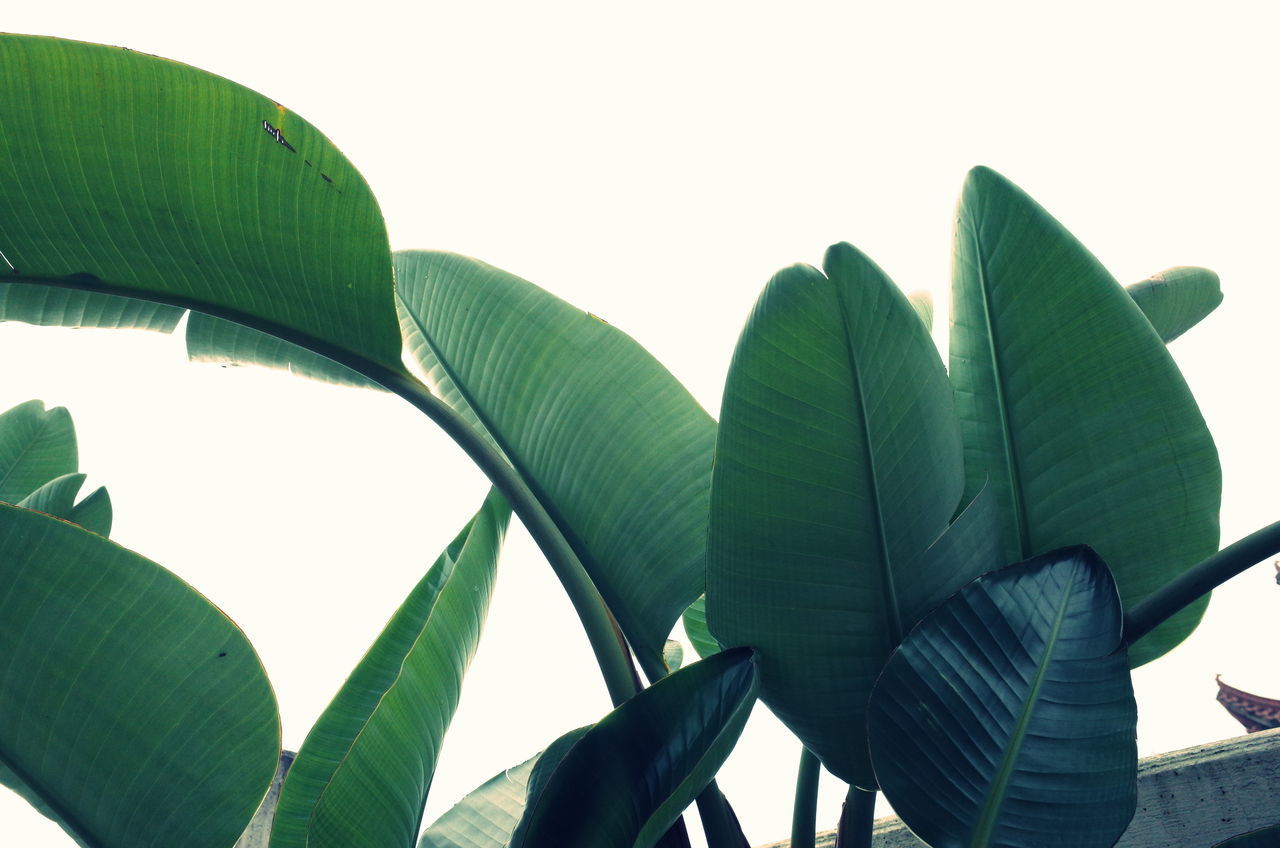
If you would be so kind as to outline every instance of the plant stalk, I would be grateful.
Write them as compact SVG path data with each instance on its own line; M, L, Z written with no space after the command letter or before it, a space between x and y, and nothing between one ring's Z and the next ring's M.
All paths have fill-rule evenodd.
M1129 610L1125 615L1123 644L1128 647L1183 608L1222 583L1261 561L1280 552L1280 522L1276 522L1253 533L1214 554L1186 571Z
M835 848L872 848L872 840L875 804L878 792L863 790L851 785L842 809L838 827Z
M790 844L791 848L815 848L816 828L816 812L821 765L819 760L808 748L802 748L799 764L794 801Z

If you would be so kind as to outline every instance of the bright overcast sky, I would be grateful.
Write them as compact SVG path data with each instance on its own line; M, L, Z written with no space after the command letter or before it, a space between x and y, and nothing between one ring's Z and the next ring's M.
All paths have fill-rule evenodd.
M1159 2L996 3L452 2L316 4L231 0L206 3L10 3L0 27L120 45L206 68L276 99L323 130L365 175L384 208L393 248L431 247L466 253L521 275L629 332L664 362L714 415L732 345L755 296L774 270L797 261L818 262L828 243L847 239L868 253L905 289L932 289L945 328L952 211L967 168L986 163L1019 184L1069 227L1126 284L1173 265L1203 265L1220 272L1226 301L1216 314L1172 346L1216 436L1224 465L1224 544L1280 517L1275 430L1277 278L1280 7L1270 2ZM176 571L234 617L258 648L280 696L286 745L294 747L407 591L479 504L487 486L431 424L396 399L266 372L185 364L180 341L159 336L47 329L0 325L1 409L33 397L70 408L80 432L82 469L113 492L117 540ZM534 548L513 528L493 609L428 804L428 821L475 785L609 707L571 612ZM1280 697L1275 657L1280 590L1265 564L1223 588L1199 632L1171 655L1136 674L1142 755L1236 735L1242 730L1215 702L1214 673L1243 688ZM721 780L754 845L786 837L798 748L761 708ZM71 844L14 798L0 797L0 842L34 848ZM825 779L820 823L833 827L844 788Z

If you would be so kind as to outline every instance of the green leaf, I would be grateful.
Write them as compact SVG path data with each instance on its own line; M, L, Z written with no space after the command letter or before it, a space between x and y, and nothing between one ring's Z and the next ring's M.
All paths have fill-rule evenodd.
M404 332L408 347L442 397L489 434L525 480L578 555L650 676L661 676L663 645L676 619L702 591L707 505L715 424L673 376L626 334L519 278L475 260L449 254L413 251L394 256Z
M540 778L534 785L540 786L570 748L589 728L579 728L562 737L538 755L491 778L452 807L423 832L417 848L506 848L525 808L530 784L537 768Z
M216 318L197 312L191 312L186 329L186 341L189 360L200 362L210 362L222 365L257 365L287 371L292 374L338 385L378 389L383 388L347 367L310 350L242 325Z
M31 400L0 414L0 502L17 503L54 478L78 471L78 452L71 417L65 408L57 407L46 411L41 400Z
M42 37L9 35L0 37L0 102L5 103L0 169L0 281L48 284L193 308L322 347L348 351L396 372L401 370L389 250L381 214L363 178L317 130L279 104L227 80L181 64L129 50Z
M669 671L674 671L679 669L683 663L684 655L684 649L680 642L675 640L667 640L664 648L663 655L664 664Z
M109 535L113 519L113 512L110 497L105 487L99 487L75 505L67 519L104 537Z
M928 291L921 290L913 292L908 295L908 301L926 327L927 331L931 333L933 329L934 315L934 307L932 297Z
M1214 848L1274 848L1280 844L1280 826L1274 826L1248 832L1215 844Z
M755 656L750 649L733 649L693 664L662 679L621 705L589 730L570 749L542 783L536 775L525 813L511 843L511 848L590 845L594 848L644 848L654 845L712 778L736 741L754 704L756 688Z
M735 351L724 394L712 494L707 573L707 619L720 644L755 646L761 662L761 700L842 780L872 789L875 785L863 733L866 698L885 658L930 604L999 562L980 562L974 571L952 565L922 570L919 558L948 529L964 484L960 441L946 372L924 326L904 296L872 261L843 243L828 250L824 274L808 266L794 266L774 276L759 299Z
M420 829L422 812L442 740L458 703L464 671L474 653L492 590L499 550L511 511L499 493L492 490L479 512L445 550L401 606L308 735L283 785L271 838L271 848L351 846L398 848L414 845Z
M1116 588L1105 564L1089 548L1077 547L1046 554L977 579L923 621L890 658L872 694L868 714L871 748L881 788L899 816L923 842L937 846L1036 848L1049 845L1112 846L1129 823L1136 806L1136 706L1121 640L1122 615Z
M13 320L43 326L147 330L168 333L173 331L184 313L183 309L136 299L36 285L10 283L0 286L0 320ZM7 266L0 262L0 269L7 270Z
M957 225L950 355L970 488L989 482L997 505L1007 563L1067 545L1088 542L1109 563L1127 609L1217 549L1221 478L1216 449L1189 389L1160 339L1123 288L1075 238L1017 187L987 168L971 171L963 192ZM1194 629L1208 599L1187 608L1130 649L1130 658L1138 665L1166 652Z
M692 603L683 615L682 620L686 635L697 653L701 658L706 658L720 652L722 648L707 628L706 619L706 599L704 594Z
M243 634L215 607L171 573L93 533L29 510L0 504L0 656L0 766L0 778L86 844L99 848L225 848L238 838L269 785L279 751L279 722L274 697L260 663Z
M1129 286L1125 289L1142 311L1164 342L1169 343L1197 324L1220 304L1223 299L1217 274L1205 268L1193 267L1174 267L1158 273L1141 282Z
M81 473L72 473L59 476L46 483L21 500L17 505L68 521L75 506L75 500L87 476Z

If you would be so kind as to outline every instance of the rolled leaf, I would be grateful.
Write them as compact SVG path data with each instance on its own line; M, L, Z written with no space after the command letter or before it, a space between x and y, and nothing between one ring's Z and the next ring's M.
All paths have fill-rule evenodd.
M970 489L989 484L996 500L1006 561L1017 561L1067 545L1088 543L1112 568L1126 609L1217 549L1221 478L1216 449L1190 391L1164 345L1131 297L1072 235L1022 191L995 172L980 167L969 174L960 205L956 235L950 357ZM1164 653L1190 633L1203 611L1207 597L1168 621L1129 651L1137 665Z
M519 278L475 260L444 253L409 251L394 256L403 329L408 347L442 397L490 436L528 483L586 568L650 676L662 676L662 647L676 619L702 591L707 505L715 424L673 376L626 334Z
M66 409L61 407L45 410L42 401L31 400L0 414L0 501L16 504L46 483L60 476L76 472L78 467L78 452L72 420Z
M443 738L459 699L463 675L476 647L493 587L498 554L511 509L496 491L492 491L479 512L440 556L389 622L305 739L282 789L271 837L271 848L345 848L352 845L392 848L407 848L417 841L424 805Z
M511 848L590 845L599 848L647 848L655 844L712 778L738 738L754 703L756 687L755 659L751 649L733 649L685 667L645 689L593 726L575 743L543 781L536 773L525 813L512 839Z
M129 50L44 37L0 35L0 98L5 104L5 141L0 167L0 281L47 284L195 308L263 330L353 354L398 372L401 368L389 250L381 214L363 178L317 130L279 104L227 80L181 64Z
M0 507L0 656L0 778L84 844L98 848L226 848L240 835L270 783L279 751L280 734L275 699L258 658L242 633L215 607L171 573L97 535L67 523L15 506Z
M977 579L924 620L891 656L872 694L868 715L871 749L881 788L905 824L929 845L1019 848L1112 846L1127 826L1136 807L1136 706L1121 640L1122 614L1115 585L1104 563L1089 548L1077 547L1047 554Z
M1223 298L1217 274L1205 268L1191 267L1174 267L1158 273L1143 281L1125 288L1165 343L1169 343L1197 324L1220 304Z
M875 264L848 244L829 249L822 272L804 265L785 269L772 279L758 301L735 351L724 393L712 493L707 572L707 622L720 644L754 646L761 657L761 699L842 781L875 788L863 732L866 701L875 678L891 650L930 604L997 563L964 556L928 569L921 564L926 551L946 530L958 506L964 483L960 440L947 376L926 329L904 295Z

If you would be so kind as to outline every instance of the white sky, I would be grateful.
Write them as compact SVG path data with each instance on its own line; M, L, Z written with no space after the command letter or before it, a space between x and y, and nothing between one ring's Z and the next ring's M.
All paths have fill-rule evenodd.
M1272 398L1277 370L1278 110L1280 6L1267 2L1189 2L965 3L604 3L364 2L328 7L290 2L53 2L6 7L3 29L118 44L219 72L284 103L327 133L365 175L384 208L393 248L430 247L470 254L528 278L636 336L715 413L731 348L754 297L774 270L796 261L818 262L828 243L847 239L866 251L905 289L931 288L944 326L953 207L966 169L981 162L1008 175L1064 222L1127 284L1178 263L1209 266L1221 273L1226 301L1216 314L1172 346L1214 431L1225 468L1224 543L1280 517ZM399 400L261 371L185 364L180 340L151 335L46 329L0 325L0 356L12 364L0 384L0 409L33 397L70 408L79 430L83 470L113 493L117 540L176 571L232 615L256 644L279 693L287 745L295 747L390 613L482 499L486 484L435 427ZM428 805L428 821L490 775L529 756L563 731L597 719L609 706L572 612L522 530L512 529L492 613ZM1180 649L1136 675L1142 755L1236 735L1242 730L1214 701L1214 674L1260 694L1280 695L1275 649L1280 593L1268 563L1223 588L1200 630ZM787 836L797 747L761 708L721 779L754 845ZM14 797L0 797L0 843L39 848L70 843ZM833 827L844 789L827 777L818 821Z

